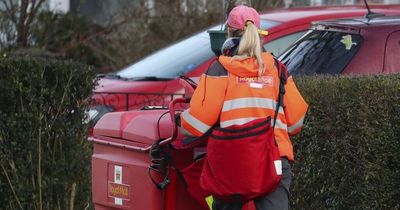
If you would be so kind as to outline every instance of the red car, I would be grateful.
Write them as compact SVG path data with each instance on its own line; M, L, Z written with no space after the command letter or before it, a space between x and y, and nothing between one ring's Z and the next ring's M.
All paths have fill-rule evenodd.
M90 118L94 123L105 113L113 111L119 111L146 108L158 108L150 106L166 106L171 99L182 96L184 92L183 88L179 83L178 79L181 74L187 77L199 77L217 57L214 54L211 50L209 36L206 30L158 51L129 66L114 74L102 75L94 91L93 100L94 104L90 112ZM261 15L261 27L269 31L269 35L264 38L264 48L277 56L281 53L308 30L312 21L339 18L362 16L367 13L366 7L362 5L356 6L314 7L303 8L283 9L267 11ZM400 5L374 5L369 7L375 12L388 15L393 14L400 14ZM210 29L216 30L220 29L220 25Z

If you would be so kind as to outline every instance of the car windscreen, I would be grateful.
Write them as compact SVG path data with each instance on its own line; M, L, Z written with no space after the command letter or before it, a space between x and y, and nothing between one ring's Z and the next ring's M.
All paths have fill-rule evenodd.
M184 75L197 67L201 64L215 56L211 49L209 35L207 31L202 32L170 46L162 49L127 67L116 73L119 76L123 78L133 79L140 78L138 79L154 78L152 79L161 78L176 78L181 75ZM280 22L261 20L261 28L266 29L280 24ZM220 25L207 29L210 30L221 30L221 26Z
M127 78L156 77L165 78L174 78L182 74L184 74L192 70L202 63L214 56L210 46L209 36L207 32L203 32L163 49L120 71L117 74L122 77Z
M281 22L275 21L264 19L260 21L260 28L263 29L268 29L281 24Z
M293 45L284 53L279 58L287 67L290 74L295 75L327 74L337 74L341 73L357 52L362 43L362 38L360 35L334 31L315 30L311 30Z

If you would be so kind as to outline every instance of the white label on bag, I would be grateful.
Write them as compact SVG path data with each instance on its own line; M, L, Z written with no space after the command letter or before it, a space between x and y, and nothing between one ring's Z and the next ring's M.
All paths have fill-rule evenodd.
M277 176L278 175L282 175L282 164L281 160L277 160L275 161L274 162Z

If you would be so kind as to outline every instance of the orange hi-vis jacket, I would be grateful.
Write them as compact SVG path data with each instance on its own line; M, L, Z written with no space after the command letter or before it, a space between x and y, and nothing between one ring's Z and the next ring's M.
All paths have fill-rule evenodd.
M266 70L262 76L258 78L258 64L254 58L250 58L242 59L224 56L219 56L219 61L212 64L205 74L201 76L199 84L192 97L190 104L190 108L181 114L181 120L182 132L187 135L200 136L207 132L218 122L222 128L234 125L240 125L259 118L265 118L270 115L272 120L275 113L279 91L280 80L274 58L270 53L263 53L262 56ZM308 105L299 92L291 76L289 76L285 86L284 107L280 107L275 126L275 138L277 142L281 156L285 156L290 160L294 160L293 148L289 136L297 133L301 130Z

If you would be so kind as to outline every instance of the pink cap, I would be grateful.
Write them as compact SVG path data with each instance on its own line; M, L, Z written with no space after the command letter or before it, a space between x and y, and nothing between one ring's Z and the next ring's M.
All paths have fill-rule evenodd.
M246 29L245 28L246 22L249 21L253 22L257 28L260 28L260 17L258 13L254 8L242 5L239 5L232 9L228 17L227 23L230 27L242 30Z

